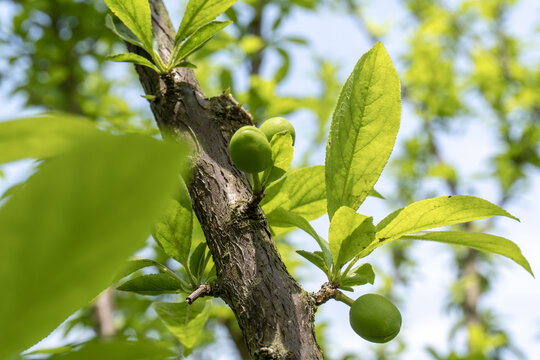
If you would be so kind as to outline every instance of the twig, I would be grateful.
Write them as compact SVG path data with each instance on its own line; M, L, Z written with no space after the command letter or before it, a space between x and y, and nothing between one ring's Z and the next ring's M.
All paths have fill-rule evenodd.
M211 294L210 293L211 288L209 284L201 284L186 298L185 302L189 305L190 305L194 302L200 297L203 297Z
M316 306L319 306L325 303L329 300L336 297L338 293L341 293L338 289L339 284L335 284L330 282L327 282L322 285L320 290L319 291L315 293L311 293L311 295L315 301Z

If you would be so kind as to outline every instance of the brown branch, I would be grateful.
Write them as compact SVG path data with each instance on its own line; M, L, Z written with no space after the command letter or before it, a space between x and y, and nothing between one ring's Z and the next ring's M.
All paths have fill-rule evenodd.
M114 324L114 318L113 314L114 310L114 289L108 288L100 294L94 304L94 317L97 327L99 337L106 338L114 336L116 334L116 330Z
M264 40L262 32L262 24L263 14L265 7L267 3L267 0L260 0L254 5L255 9L254 17L251 22L249 27L250 33ZM260 74L260 69L263 62L264 53L262 48L252 55L250 66L250 75L256 75Z
M325 303L330 299L334 299L340 291L338 289L338 284L334 284L330 282L325 282L321 287L321 288L318 292L310 294L314 300L316 305L319 306Z
M316 309L313 300L288 273L273 242L265 216L258 204L252 204L253 193L246 175L234 167L229 157L228 148L230 137L241 126L252 124L251 116L229 96L223 95L209 99L204 96L193 70L182 68L162 76L148 68L136 66L140 81L147 95L157 96L150 104L156 121L164 136L181 140L196 137L198 151L193 155L192 172L188 187L192 199L194 211L201 225L214 260L220 297L228 304L234 313L252 357L256 359L324 359L315 338L314 325L314 313ZM150 0L154 33L160 56L167 62L173 44L174 32L162 0ZM141 49L128 45L129 50L141 54Z
M208 284L200 284L198 288L193 291L186 299L185 302L189 305L190 305L199 298L202 297L210 295L211 290L211 286Z

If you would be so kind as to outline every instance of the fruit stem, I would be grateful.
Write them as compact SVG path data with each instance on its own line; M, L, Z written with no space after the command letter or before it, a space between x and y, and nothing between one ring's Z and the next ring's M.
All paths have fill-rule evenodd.
M344 294L340 291L338 291L335 297L335 300L340 301L350 306L354 303L354 300Z
M258 173L252 173L253 185L253 191L256 193L261 193L262 191L262 187L260 179L258 175Z

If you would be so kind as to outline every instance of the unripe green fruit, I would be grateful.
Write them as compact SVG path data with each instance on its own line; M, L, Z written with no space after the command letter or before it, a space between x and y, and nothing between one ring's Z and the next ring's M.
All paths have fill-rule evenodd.
M272 153L270 145L264 133L254 126L244 126L236 131L234 135L232 136L229 148L231 158L236 167L244 172L253 173L257 173L266 169L272 165Z
M366 340L377 343L384 343L393 339L399 332L402 320L400 312L393 303L383 296L376 294L367 294L360 297L352 304L349 315L351 326L356 333Z
M293 146L295 141L295 130L291 123L282 117L274 117L269 119L262 123L260 129L266 136L269 142L275 134L285 131L288 131L291 136L293 141Z

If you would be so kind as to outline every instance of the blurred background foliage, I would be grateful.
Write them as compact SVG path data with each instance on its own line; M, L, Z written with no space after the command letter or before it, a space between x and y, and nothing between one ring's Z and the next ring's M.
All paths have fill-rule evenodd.
M513 0L467 0L459 1L403 0L390 1L400 10L393 22L380 21L368 11L374 0L243 0L226 12L225 16L235 23L218 35L189 60L197 65L196 74L208 97L227 90L252 113L257 123L271 116L289 116L295 126L310 129L303 133L295 158L296 166L321 163L332 110L347 69L330 54L318 51L311 46L314 39L288 32L300 16L340 16L355 24L365 46L359 54L369 49L374 42L383 40L399 70L405 111L401 123L409 128L401 138L384 176L393 184L384 194L391 209L419 199L445 194L481 194L487 182L497 196L493 201L502 207L518 200L527 189L529 177L540 167L540 61L531 54L538 45L538 33L530 34L531 38L520 39L509 31L507 20L521 1ZM22 99L22 108L31 111L61 111L85 116L117 131L157 134L135 73L129 65L107 63L105 55L120 51L124 46L104 24L107 9L102 0L3 0L0 4L0 88L9 97ZM481 304L497 278L496 259L475 251L455 248L453 252L454 264L453 281L445 296L447 308L454 322L449 341L452 345L449 351L425 344L425 358L455 360L506 359L508 355L526 359L493 310ZM113 333L103 333L96 305L81 309L56 331L74 346L98 337L159 340L177 351L182 346L157 318L147 297L116 291L113 295ZM191 359L212 359L217 351L227 358L248 358L241 334L232 314L225 305L215 301L211 317ZM379 290L402 304L406 303L406 290L416 273L415 244L397 242L385 255L393 266L377 271ZM471 124L488 130L495 142L481 168L463 172L448 148L447 138L460 137ZM371 347L361 353L342 355L338 359L393 359L406 357L408 345L403 339L396 345ZM295 251L295 242L287 235L278 240L279 249L290 271L302 281L307 276ZM152 240L142 252L145 256L178 268ZM317 334L323 347L332 347L332 336L326 322L319 322ZM185 2L169 2L171 18L180 19ZM483 222L479 231L488 231L497 223ZM304 67L310 70L309 78L298 81ZM402 34L400 46L392 46L396 34ZM337 29L327 29L339 37L349 37ZM169 300L175 296L160 296Z

